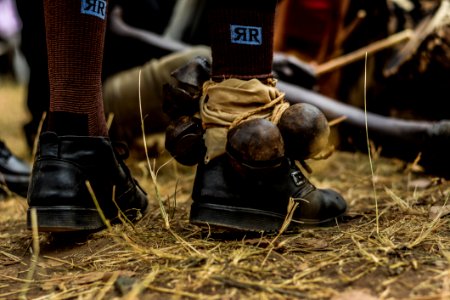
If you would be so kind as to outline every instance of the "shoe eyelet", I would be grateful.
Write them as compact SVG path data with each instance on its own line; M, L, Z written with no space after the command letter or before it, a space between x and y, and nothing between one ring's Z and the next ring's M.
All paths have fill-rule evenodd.
M291 173L291 176L296 186L300 186L305 184L305 181L300 171L295 171Z

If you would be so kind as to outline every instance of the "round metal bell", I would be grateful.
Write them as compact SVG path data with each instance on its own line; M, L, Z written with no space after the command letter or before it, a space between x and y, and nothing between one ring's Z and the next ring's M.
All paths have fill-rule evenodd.
M192 166L198 163L205 153L205 146L203 138L203 130L200 119L190 116L182 116L169 124L166 130L165 141L165 147L172 156L174 157L176 161L183 165Z
M278 126L284 139L286 150L286 155L291 158L297 160L303 160L314 157L318 154L326 147L330 133L328 122L324 114L315 106L305 103L298 103L291 106L284 112L279 121Z
M281 165L284 159L284 143L280 132L276 125L265 119L258 119L246 121L228 131L226 151L232 166L236 171L242 175L247 175L251 174L261 176Z

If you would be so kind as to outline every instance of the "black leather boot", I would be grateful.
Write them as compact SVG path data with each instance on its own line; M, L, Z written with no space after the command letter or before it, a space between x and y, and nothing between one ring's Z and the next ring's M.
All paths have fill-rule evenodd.
M342 196L332 189L316 189L303 175L293 162L287 159L278 167L269 172L261 172L257 169L252 176L242 176L235 171L230 164L227 155L222 155L206 164L199 164L196 175L192 197L193 201L190 214L190 222L197 225L205 225L245 231L272 232L279 231L286 217L290 198L299 203L293 217L291 225L307 226L328 223L345 213L347 205Z
M105 227L104 223L87 188L86 181L90 183L100 207L107 219L118 222L119 208L129 220L136 221L145 214L148 204L147 195L134 179L123 161L126 157L119 155L108 138L100 137L59 136L51 132L46 132L40 136L38 152L34 163L28 195L28 205L29 203L27 226L31 229L31 209L37 210L38 231L59 232L82 231L97 231ZM115 193L113 196L113 187L115 187Z
M30 166L26 163L13 155L7 147L4 142L0 141L0 184L5 185L7 189L23 197L27 196L29 182L31 170Z

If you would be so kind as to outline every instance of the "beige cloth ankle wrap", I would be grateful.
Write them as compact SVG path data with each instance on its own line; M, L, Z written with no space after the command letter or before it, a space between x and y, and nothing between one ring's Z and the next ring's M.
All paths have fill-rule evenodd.
M211 81L206 82L203 87L203 94L200 104L200 112L203 125L205 132L204 138L207 151L204 159L205 163L225 153L228 130L246 120L257 118L265 118L276 124L284 111L289 107L289 103L285 102L283 94L275 86L276 81L274 79L269 86L256 79L248 80L242 80L231 78L218 83Z
M184 65L195 57L200 56L210 58L210 48L203 46L196 46L183 51L174 53L163 57L159 59L152 59L142 66L123 71L107 79L104 84L104 104L106 115L113 113L116 125L116 133L120 138L125 139L140 137L142 133L141 128L139 101L139 71L141 71L141 87L142 107L143 115L146 116L146 131L154 132L155 129L160 130L162 124L168 124L168 118L164 113L162 108L163 104L163 87L165 83L176 84L176 79L171 76L171 72Z

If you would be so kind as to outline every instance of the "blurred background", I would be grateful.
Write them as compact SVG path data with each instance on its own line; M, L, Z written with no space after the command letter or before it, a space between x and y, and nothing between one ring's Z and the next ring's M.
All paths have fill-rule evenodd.
M367 93L371 100L370 111L387 116L421 120L435 120L448 119L448 113L443 106L450 92L449 9L448 0L279 0L275 29L275 51L295 58L305 66L303 71L298 64L294 66L274 65L274 72L279 79L311 90L336 100L359 108L363 108L364 78L367 70ZM30 154L39 123L49 104L44 22L41 1L11 0L0 0L0 106L2 114L0 118L0 140L5 140L16 155L25 158ZM175 51L168 41L174 41L187 45L208 45L207 16L205 10L207 0L110 0L109 5L110 12L119 7L122 14L110 16L106 38L103 76L105 80L121 72L146 63L151 59L163 57ZM134 35L117 29L118 20L130 28L161 38L161 44L138 38ZM377 47L377 43L399 34L406 33L403 37L383 47ZM362 49L372 49L366 71L364 67L364 57L356 53ZM345 143L352 134L352 129L342 126L348 133ZM350 60L338 61L345 56L351 56Z

